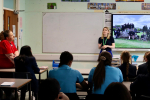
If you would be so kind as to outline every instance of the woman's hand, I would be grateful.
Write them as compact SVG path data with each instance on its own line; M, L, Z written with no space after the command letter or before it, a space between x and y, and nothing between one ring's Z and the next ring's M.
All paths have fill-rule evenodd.
M100 48L104 49L107 48L107 45L105 45Z

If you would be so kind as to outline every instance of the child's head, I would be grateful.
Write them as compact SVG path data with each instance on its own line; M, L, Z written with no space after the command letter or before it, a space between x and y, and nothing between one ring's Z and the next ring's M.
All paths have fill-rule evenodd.
M55 99L59 98L58 95L60 92L60 87L59 82L55 79L53 78L49 78L45 80L41 83L40 88L40 94L39 95L41 99L39 100L57 100Z
M144 61L147 62L148 60L146 57L150 52L148 51L146 52L145 53L143 61L144 63Z
M127 51L123 51L121 54L121 59L123 62L124 63L129 63L130 58L131 56L129 52Z
M112 57L113 56L109 53L110 52L104 51L100 53L98 60L98 62L102 62L103 60L104 64L105 65L111 65Z
M132 100L131 97L130 93L129 92L129 91L124 84L117 82L112 82L114 83L109 84L104 93L104 95L106 99L107 100L111 100L109 99L114 100Z
M146 56L148 65L147 67L149 74L150 72L150 52L148 52L148 54Z
M67 51L63 51L65 52L62 52L60 56L60 60L59 67L63 65L66 65L71 66L73 59L73 58L72 54Z
M20 55L24 56L22 55L27 56L29 56L27 57L33 56L31 50L30 46L26 45L27 46L23 46L20 51Z

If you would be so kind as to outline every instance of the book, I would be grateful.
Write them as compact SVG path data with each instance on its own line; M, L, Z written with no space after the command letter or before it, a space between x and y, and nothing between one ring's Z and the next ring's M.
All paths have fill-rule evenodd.
M11 86L16 82L4 82L0 85L3 86Z
M44 69L42 70L47 69L48 69L48 66L43 66L39 67L39 69Z

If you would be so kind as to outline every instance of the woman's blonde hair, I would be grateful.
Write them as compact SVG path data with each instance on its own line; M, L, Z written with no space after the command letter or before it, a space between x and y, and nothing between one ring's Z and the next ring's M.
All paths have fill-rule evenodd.
M108 27L105 27L104 26L103 31L104 29L105 28L109 31L108 32L107 39L110 39L111 34L110 36L110 31ZM103 32L102 30L102 34L101 39L105 38L104 37Z

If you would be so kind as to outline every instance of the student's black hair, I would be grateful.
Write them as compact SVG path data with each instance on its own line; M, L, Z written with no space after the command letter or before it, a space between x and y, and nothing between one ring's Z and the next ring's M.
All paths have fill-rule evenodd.
M19 56L16 58L19 59L19 62L16 62L20 64L18 65L22 65L22 66L27 64L25 59L27 58L25 57L33 57L30 46L26 45L21 48Z
M6 37L9 37L10 30L4 30L6 31L2 31L0 34L0 40L6 40Z
M109 52L105 51L101 53L100 54L98 60L99 63L98 64L95 70L93 77L94 87L94 91L95 91L99 88L101 88L101 86L105 80L105 66L108 65L110 66L111 65L112 57L112 56Z
M20 55L18 56L23 56L24 55L30 57L32 57L33 56L31 51L31 47L27 45L26 45L22 47L20 51Z
M124 84L117 82L112 82L114 83L109 84L104 93L105 99L106 100L132 100L131 97L131 96L128 89L127 88Z
M65 64L66 65L67 65L69 61L73 61L73 57L71 53L67 51L63 51L65 52L62 52L60 56L60 60L59 67L60 67Z
M55 100L57 98L60 91L60 85L58 81L56 79L52 78L49 78L45 80L40 84L40 89L39 92L40 90L39 95L40 100Z

